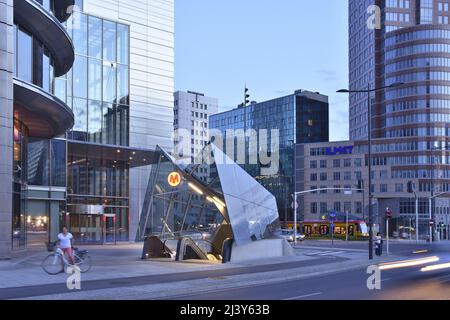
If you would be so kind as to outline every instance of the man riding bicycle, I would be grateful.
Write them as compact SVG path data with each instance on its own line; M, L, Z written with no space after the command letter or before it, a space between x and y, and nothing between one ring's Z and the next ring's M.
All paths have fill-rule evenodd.
M74 265L75 263L75 259L74 259L72 247L73 247L73 235L69 232L67 227L63 227L62 232L63 233L58 234L57 238L58 236L57 244L62 251L65 256L66 254L70 263L70 264Z

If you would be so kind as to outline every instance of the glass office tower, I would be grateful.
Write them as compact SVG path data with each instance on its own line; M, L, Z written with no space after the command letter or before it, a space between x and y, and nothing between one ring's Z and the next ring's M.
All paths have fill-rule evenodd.
M67 21L67 28L73 40L75 49L75 60L73 68L66 76L56 79L57 93L71 106L75 116L74 128L67 134L68 143L67 164L67 211L63 223L69 226L77 241L88 243L103 243L129 240L129 160L122 161L103 155L102 151L105 146L129 146L129 26L127 25L79 12L74 19Z
M293 147L296 143L325 142L329 140L328 113L328 97L320 94L302 90L298 90L294 94L264 102L252 104L246 107L236 109L215 115L210 117L210 128L220 130L227 141L226 131L230 129L241 129L268 130L269 138L267 144L271 144L270 130L279 130L279 145L280 149L279 158L279 169L277 173L272 175L262 175L262 164L240 164L245 170L276 197L280 218L289 220L292 216L293 211L291 205L293 200L294 186L292 177L294 176L294 163L293 159L294 151ZM249 148L246 148L246 159L250 159ZM224 151L232 157L234 153L229 154L224 143ZM258 150L262 147L258 145Z

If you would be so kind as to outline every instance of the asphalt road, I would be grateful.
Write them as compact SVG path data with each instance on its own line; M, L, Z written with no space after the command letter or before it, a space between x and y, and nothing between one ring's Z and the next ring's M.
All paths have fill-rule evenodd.
M361 269L312 278L266 285L257 286L193 295L187 295L174 298L172 300L428 300L450 300L450 269L425 273L420 271L424 266L382 271L381 280L381 290L368 290L367 285L368 274L365 269ZM427 253L421 254L410 254L409 260L433 256L438 256L441 260L435 264L450 263L450 247L446 245L436 246Z

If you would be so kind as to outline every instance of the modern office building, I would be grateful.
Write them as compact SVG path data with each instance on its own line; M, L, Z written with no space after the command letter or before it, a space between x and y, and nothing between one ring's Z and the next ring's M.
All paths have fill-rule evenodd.
M328 97L320 94L303 90L299 90L290 95L259 103L254 102L249 105L211 116L209 124L211 129L217 129L222 133L224 140L234 140L235 136L227 137L227 130L254 130L258 136L263 130L267 130L268 136L267 140L259 139L257 148L251 147L249 139L245 149L245 163L239 163L244 169L276 197L281 220L290 220L293 214L292 205L294 189L293 179L294 173L294 145L298 143L319 142L329 141L329 129L328 125L329 115ZM264 150L273 156L277 156L278 169L276 173L264 174L267 165L259 161L255 164L251 163L250 159L259 157ZM235 149L228 151L224 142L223 149L229 156L237 158ZM274 141L278 138L272 134L271 130L277 130L279 137L279 141ZM270 146L276 146L280 150L272 150Z
M1 0L0 5L0 149L1 156L0 170L0 259L10 257L11 249L20 250L26 247L27 224L33 225L33 232L39 233L43 228L53 228L48 223L47 217L41 217L32 222L27 220L27 183L28 173L36 173L38 168L28 166L27 153L32 150L31 143L34 139L49 139L62 135L73 126L74 116L69 107L61 100L56 97L52 83L54 78L66 74L70 69L74 61L74 48L70 37L62 24L70 17L69 7L73 5L73 1L43 1L23 0L7 1Z
M178 143L187 143L184 147L189 152L183 157L190 157L192 163L196 163L195 157L200 154L204 147L210 142L209 131L209 120L210 116L218 113L218 101L216 98L208 97L201 93L190 91L185 92L177 91L174 95L174 126L175 132L183 133L185 134L175 134L174 141L176 147ZM210 176L209 167L204 165L199 168L200 176L201 180L207 182Z
M343 217L347 213L351 216L366 221L368 217L368 166L367 141L342 141L338 142L303 144L296 145L296 157L297 169L296 176L297 190L306 191L320 189L320 191L306 193L298 197L299 208L298 215L301 220L312 221L327 219L330 212L341 213ZM373 210L376 227L384 232L386 207L390 209L394 215L390 230L391 234L397 231L400 235L403 230L408 230L411 225L415 229L415 216L410 214L415 212L415 197L408 192L407 185L404 178L396 175L397 159L375 155L372 159L372 192L374 196ZM429 202L427 198L420 198L419 205L419 227L420 237L428 236ZM445 225L444 229L448 229L448 217L450 213L449 199L443 198L435 202L436 221ZM375 142L374 148L378 150L384 146Z
M173 89L174 53L174 0L157 1L119 0L112 1L84 0L77 21L73 19L73 36L76 56L73 70L65 79L61 79L62 87L66 84L68 104L72 105L75 116L74 129L68 134L67 207L68 217L67 222L79 240L98 243L135 240L140 213L147 188L151 168L150 155L145 151L154 149L158 145L172 152L173 146Z
M401 179L404 185L410 179L415 183L422 201L426 200L432 193L449 192L450 152L444 149L448 147L449 141L450 75L449 63L450 59L448 43L450 39L449 10L449 0L424 0L420 1L406 0L371 1L350 0L349 5L349 74L351 90L364 89L370 84L371 88L387 86L401 81L404 85L379 91L371 96L372 114L372 138L377 140L374 149L375 157L385 159L392 167L391 175L393 179ZM368 114L366 94L356 93L350 95L350 139L355 141L367 139ZM370 17L366 10L370 4L377 4L381 10L381 29L369 29L366 24Z
M10 10L3 25L8 29L14 12L15 25L11 24L10 37L5 37L5 53L11 56L11 70L15 70L18 78L36 85L48 93L40 100L23 93L22 83L14 78L14 96L22 97L21 104L14 102L14 117L26 109L26 101L39 102L40 108L34 106L36 115L29 117L28 121L33 121L35 128L17 121L15 132L17 152L14 173L22 173L23 185L14 189L23 196L15 205L21 204L23 209L17 212L13 225L14 247L24 247L54 239L62 225L68 225L78 242L99 243L135 240L143 200L145 196L155 149L158 144L171 152L173 148L173 107L174 7L173 0L155 1L103 1L95 0L73 1L17 1L4 4ZM12 111L5 108L5 117L13 117ZM8 92L5 96L11 105L13 94ZM13 41L17 42L17 55L13 55ZM47 109L58 103L61 110ZM5 228L12 225L10 220L5 220ZM28 10L14 10L18 6L23 7ZM6 126L11 124L5 120L1 124ZM11 130L11 144L4 147L13 147ZM16 63L12 64L12 57L16 57ZM55 99L54 103L42 99ZM11 247L9 240L5 247Z

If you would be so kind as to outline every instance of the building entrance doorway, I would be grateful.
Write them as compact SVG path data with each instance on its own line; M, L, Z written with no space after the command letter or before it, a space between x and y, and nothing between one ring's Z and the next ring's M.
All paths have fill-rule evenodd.
M104 237L103 242L105 244L116 244L117 239L116 238L116 215L114 214L104 214L103 217L103 233Z

